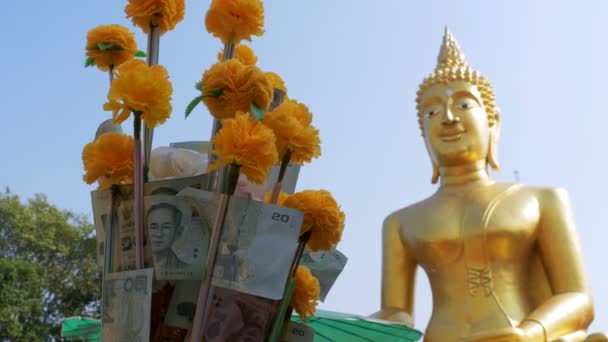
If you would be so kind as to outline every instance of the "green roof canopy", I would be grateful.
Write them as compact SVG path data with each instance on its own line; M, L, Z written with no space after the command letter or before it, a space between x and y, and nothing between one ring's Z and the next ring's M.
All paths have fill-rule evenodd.
M81 317L72 317L64 319L62 326L61 333L62 337L68 340L80 340L88 342L95 341L101 341L101 336L102 326L100 320Z
M423 334L419 331L415 330L401 324L361 316L332 312L318 309L314 317L308 317L306 325L315 329L314 340L316 342L346 341L355 342L371 341L394 342L409 342L418 341ZM295 314L292 318L293 322L303 323Z

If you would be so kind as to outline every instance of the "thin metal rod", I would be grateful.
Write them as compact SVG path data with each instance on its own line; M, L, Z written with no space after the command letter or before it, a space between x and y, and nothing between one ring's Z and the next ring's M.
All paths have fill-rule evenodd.
M206 264L204 280L199 291L194 319L192 327L191 342L200 342L203 336L204 330L208 317L208 305L211 301L209 300L212 294L211 289L211 284L213 275L213 271L217 255L217 251L219 246L222 230L230 198L230 195L225 194L221 194L210 240L208 256Z
M159 56L160 31L160 27L150 24L150 33L148 34L147 53L147 62L150 66L158 64ZM143 169L145 173L144 176L144 180L147 181L153 137L154 129L148 127L144 123L144 135L143 139L144 143L144 165Z
M111 87L113 80L114 77L113 73L114 69L114 65L110 65L109 68L109 81L110 87Z
M134 196L134 206L133 210L135 226L136 264L136 269L142 269L144 266L143 229L143 167L142 156L141 133L141 113L134 113Z
M216 170L209 173L209 177L208 190L212 192L219 192L223 188L223 184L225 176L225 172L224 168L220 168ZM232 42L227 42L224 47L223 56L223 61L231 60L234 56L235 48L235 44ZM221 128L221 121L214 118L212 131L211 136L211 140L217 133ZM208 165L211 165L217 158L214 154L209 153L208 158Z

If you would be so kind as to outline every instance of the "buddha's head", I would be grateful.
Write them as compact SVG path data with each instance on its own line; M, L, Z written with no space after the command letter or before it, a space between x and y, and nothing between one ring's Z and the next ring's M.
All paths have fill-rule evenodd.
M499 111L495 104L493 88L487 79L468 65L458 44L446 27L445 33L439 54L437 68L421 84L416 98L419 123L433 166L432 182L436 183L439 177L439 168L457 166L480 162L484 162L495 170L498 170L496 150L500 129Z

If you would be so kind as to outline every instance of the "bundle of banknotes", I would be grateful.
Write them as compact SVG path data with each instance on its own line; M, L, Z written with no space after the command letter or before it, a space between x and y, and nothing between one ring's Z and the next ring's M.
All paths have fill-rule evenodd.
M92 192L92 199L98 246L97 250L99 266L105 269L102 304L104 341L149 341L151 336L159 336L165 341L183 341L192 325L202 280L207 273L205 269L211 232L218 212L219 194L205 191L206 180L204 176L147 182L144 189L144 241L145 269L135 270L135 248L132 186L122 186L109 190ZM263 341L273 323L277 308L276 301L281 299L298 243L302 214L292 209L235 196L230 199L225 218L211 281L213 294L205 336L205 341ZM323 300L348 260L339 250L329 252L315 253L305 252L302 261L320 281ZM150 322L163 322L152 327Z

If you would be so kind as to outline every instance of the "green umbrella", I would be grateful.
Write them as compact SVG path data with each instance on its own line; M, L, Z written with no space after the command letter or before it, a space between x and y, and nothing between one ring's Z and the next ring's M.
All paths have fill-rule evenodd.
M68 340L80 340L88 342L93 341L101 341L101 336L102 326L100 320L80 317L72 317L64 319L62 326L61 333L62 337Z
M355 315L339 313L321 310L317 310L314 317L308 317L306 325L314 329L314 342L321 342L333 341L340 342L345 341L354 342L364 341L403 342L418 341L423 334L418 331L401 324ZM302 323L299 317L294 315L292 318L293 322Z

